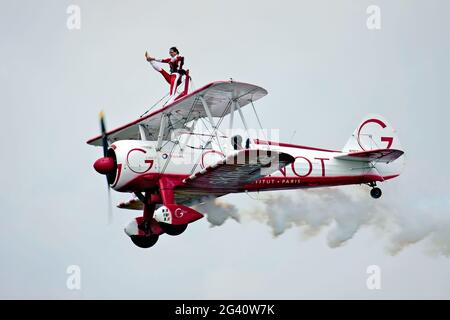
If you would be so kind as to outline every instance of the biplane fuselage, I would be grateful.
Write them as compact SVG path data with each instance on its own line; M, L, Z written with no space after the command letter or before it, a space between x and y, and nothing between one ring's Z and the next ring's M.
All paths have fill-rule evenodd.
M378 116L369 116L358 126L343 150L332 150L263 140L248 136L237 140L235 136L228 136L219 131L218 125L225 115L229 115L231 128L234 114L238 114L247 130L247 126L240 108L266 95L266 90L253 85L234 82L215 82L183 97L155 112L122 127L106 133L109 144L107 156L99 159L94 166L98 172L106 174L110 187L117 191L135 194L138 198L119 204L118 208L143 209L144 215L133 220L125 230L135 244L144 248L153 245L159 235L165 233L176 235L184 231L188 224L203 216L188 206L230 193L321 187L355 184L367 184L373 187L372 197L377 198L382 194L375 187L376 183L397 177L400 173L403 161L397 160L403 153L399 148L399 143L394 131L385 120ZM194 131L197 121L203 118L208 119L213 132L203 133ZM87 141L94 145L100 145L102 136Z
M259 191L332 186L354 184L364 184L377 181L381 182L399 176L399 171L388 165L384 165L382 171L379 163L377 168L364 166L357 162L344 160L335 157L347 155L345 152L298 145L274 142L271 146L271 150L285 153L290 155L296 160L273 173L241 186L241 190L235 190L235 192L248 191ZM156 143L152 141L142 141L124 140L113 143L111 147L115 151L118 165L114 180L110 186L115 190L121 192L139 192L158 187L158 181L161 176L171 177L174 181L178 181L177 186L181 189L186 189L182 181L194 174L192 170L195 165L191 160L200 159L197 165L197 173L226 156L236 152L229 141L223 141L223 145L228 144L228 154L217 148L212 148L201 150L187 148L183 150L175 143L167 140L165 147L156 152ZM262 145L267 146L267 141L257 140L250 145L250 150L257 150ZM215 193L229 193L224 176L224 184L214 189ZM203 190L198 186L192 189L208 193L208 186ZM171 157L167 156L171 153Z

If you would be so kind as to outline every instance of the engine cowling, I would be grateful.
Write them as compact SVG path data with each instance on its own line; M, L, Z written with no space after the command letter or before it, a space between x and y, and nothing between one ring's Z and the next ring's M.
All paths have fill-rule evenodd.
M111 188L116 190L120 190L134 181L137 177L145 175L150 175L157 172L158 168L157 158L155 148L155 143L152 141L126 140L120 140L111 145L107 152L107 156L99 159L94 163L95 170L101 174L106 174ZM140 190L151 187L153 182L149 179L142 179L146 185L138 185ZM143 182L135 182L138 184Z

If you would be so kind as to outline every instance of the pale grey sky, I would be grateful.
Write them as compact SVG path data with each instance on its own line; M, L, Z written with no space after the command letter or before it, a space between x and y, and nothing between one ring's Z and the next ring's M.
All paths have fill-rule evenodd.
M449 158L447 122L449 118L450 48L448 39L450 3L444 0L418 1L317 0L313 1L171 1L170 5L161 1L20 1L1 2L0 36L2 40L0 77L2 113L0 130L3 149L2 166L0 233L0 298L144 298L148 299L253 298L450 298L450 231ZM281 138L296 143L341 149L360 119L367 113L382 113L397 129L408 157L402 177L383 185L384 194L379 203L404 219L393 226L431 224L434 233L393 256L386 250L397 233L365 226L341 248L327 247L327 229L307 240L302 239L299 228L293 227L275 239L267 225L250 219L240 224L231 220L219 227L210 228L206 219L193 223L181 237L162 237L156 246L148 251L135 248L123 232L123 226L137 214L116 209L114 225L106 226L107 199L104 179L91 168L102 150L84 144L87 139L98 133L98 110L105 109L108 127L112 128L134 119L167 92L167 86L143 59L145 49L160 58L175 44L185 57L197 88L213 80L234 79L263 86L270 94L257 105L264 127L281 129ZM82 290L72 292L66 288L66 267L79 264L82 274ZM382 272L382 290L366 289L366 267L373 264L380 265ZM81 30L66 29L66 9L71 3L81 7ZM368 30L366 8L373 3L381 8L381 31ZM245 209L259 204L243 194L223 199ZM129 196L113 193L114 203Z

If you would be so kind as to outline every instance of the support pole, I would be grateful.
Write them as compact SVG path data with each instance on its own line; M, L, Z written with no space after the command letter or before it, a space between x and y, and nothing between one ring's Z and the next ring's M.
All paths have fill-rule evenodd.
M156 151L160 151L165 128L166 126L166 115L163 113L161 116L160 126L159 131L158 138L157 142Z
M196 125L196 124L198 120L199 119L195 119L193 124L191 128L189 128L189 134L185 142L183 143L185 144L179 144L180 146L180 150L183 151L185 147L186 146L187 146L190 140Z
M246 122L242 112L239 104L237 100L235 100L235 104L236 108L238 111L241 119L243 123L247 133L249 139L252 141L252 140L249 134L249 130Z
M208 119L210 123L214 130L215 128L215 124L211 113L209 107L206 102L204 98L201 95L199 98L202 103L203 106L206 114L207 114Z
M213 134L215 135L217 143L222 152L223 151L220 144L217 132L217 128L214 122L210 109L205 100L201 95L199 98L202 103L203 106L206 114L210 123L213 128Z
M233 127L234 117L235 106L235 102L231 102L230 116L229 129L231 131Z
M139 125L139 129L141 140L145 141L148 140L146 134L145 130L146 130L145 126L141 124Z

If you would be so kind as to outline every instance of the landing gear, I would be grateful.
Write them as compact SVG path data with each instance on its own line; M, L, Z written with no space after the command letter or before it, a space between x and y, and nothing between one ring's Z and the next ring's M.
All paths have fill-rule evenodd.
M370 192L370 196L371 194L372 198L377 199L381 197L382 193L381 189L377 187L373 187Z
M160 234L163 232L158 223L153 217L155 209L155 203L150 201L149 200L150 195L146 195L144 198L141 194L141 197L138 196L144 204L144 212L142 217L138 217L133 220L125 229L125 233L130 237L133 243L137 246L141 248L149 248L156 244L158 240Z
M372 195L372 198L377 199L381 197L382 193L381 189L376 186L376 182L371 182L367 184L372 188L370 192L371 197Z
M156 244L156 243L158 240L159 236L157 235L142 236L136 235L135 235L130 236L130 237L133 243L137 246L141 248L149 248Z
M177 225L173 225L164 223L160 223L160 226L163 231L167 234L172 236L176 236L181 234L186 230L187 226L187 224Z
M125 228L125 232L131 239L133 243L137 246L141 248L149 248L156 244L160 235L162 231L157 222L152 218L149 222L142 217L137 217Z

